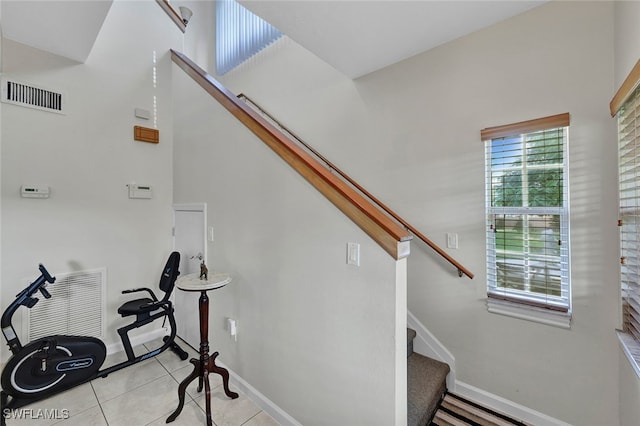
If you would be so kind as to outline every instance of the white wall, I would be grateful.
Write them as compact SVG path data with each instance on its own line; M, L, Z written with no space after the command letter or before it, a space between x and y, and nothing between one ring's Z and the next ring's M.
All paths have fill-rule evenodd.
M306 425L401 425L406 423L406 261L395 261L317 191L178 68L174 66L175 104L174 202L178 203L207 202L208 225L215 228L215 241L208 246L208 269L229 272L233 279L231 284L211 295L210 341L223 362L300 423ZM346 246L349 241L359 243L361 248L361 267L346 264ZM229 339L224 325L228 316L238 321L238 342Z
M447 231L460 233L460 249L451 253L477 274L473 282L450 278L453 272L430 262L431 256L415 249L410 260L409 310L421 320L456 357L457 379L572 424L590 426L617 423L617 344L614 330L618 323L618 290L609 284L617 281L616 251L617 243L615 124L608 115L608 103L612 95L613 67L613 3L592 2L554 2L360 80L359 88L379 122L386 121L387 139L396 147L384 172L395 179L395 188L389 185L387 196L409 201L401 208L416 226L442 243ZM483 146L479 136L480 129L565 112L572 113L569 141L573 319L571 331L487 313L485 304L484 203Z
M640 2L632 1L615 1L615 24L614 43L615 60L614 64L615 78L615 91L619 88L640 57L640 44L636 41L640 39L640 28L637 24L640 13Z
M640 2L621 2L615 3L615 81L614 90L618 89L633 67L640 58L640 46L637 42L640 38L640 29L637 24L640 19ZM640 379L620 348L619 362L620 400L620 426L629 426L637 424L640 418L640 406L638 402L640 398Z
M409 261L408 307L456 357L457 379L570 423L588 426L618 423L618 350L614 330L618 322L618 289L610 283L617 282L616 171L615 124L608 115L608 103L613 93L613 3L604 2L553 2L512 19L354 81L345 78L292 41L284 40L221 80L236 93L245 92L423 232L444 247L446 231L459 233L460 248L449 252L477 275L473 281L457 278L456 272L419 243L414 243ZM479 134L482 128L566 112L571 112L570 153L573 323L570 331L488 313L485 304L484 196L484 156ZM267 175L259 168L238 179L262 181ZM274 190L264 188L266 200Z
M80 64L4 39L2 54L3 74L28 83L64 91L67 96L66 115L58 115L6 104L2 106L2 263L2 301L8 304L22 286L37 276L40 261L54 274L100 267L107 267L107 343L117 342L116 328L131 321L119 318L116 309L126 298L120 295L121 290L144 285L157 286L160 272L171 249L172 203L172 158L173 144L171 84L171 62L167 52L169 47L182 47L182 34L155 2L115 1L110 11L86 63ZM160 131L160 143L156 145L133 141L133 125L154 126L153 120L145 121L134 118L134 107L153 110L156 97L157 126ZM43 200L19 198L20 185L34 183L51 185L51 198ZM129 200L126 185L133 182L153 185L153 200ZM157 84L153 83L153 52L157 53ZM3 344L3 359L8 354ZM18 330L20 314L15 317Z

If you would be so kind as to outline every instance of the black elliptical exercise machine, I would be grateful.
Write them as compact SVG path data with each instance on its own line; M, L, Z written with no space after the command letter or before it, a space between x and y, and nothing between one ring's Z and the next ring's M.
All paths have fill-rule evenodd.
M1 394L2 410L0 416L3 426L5 422L4 414L6 409L15 409L45 398L100 377L105 377L111 373L155 356L170 348L184 361L189 355L175 343L176 329L173 306L169 299L179 272L180 253L172 252L160 277L159 288L164 292L164 296L160 301L150 288L138 288L124 291L121 293L148 292L150 297L141 298L125 302L117 311L124 317L136 315L136 321L118 330L127 356L127 360L103 370L99 370L106 357L106 345L95 337L59 335L43 337L22 346L12 326L12 316L20 306L33 307L39 300L33 296L38 290L47 299L51 297L46 288L47 283L54 283L55 277L51 276L42 264L38 265L41 275L18 295L5 311L0 320L2 331L13 355L6 364L1 377L2 390ZM164 344L159 348L139 356L135 356L128 335L129 331L150 323L161 318L168 318L171 329L170 335L163 338Z

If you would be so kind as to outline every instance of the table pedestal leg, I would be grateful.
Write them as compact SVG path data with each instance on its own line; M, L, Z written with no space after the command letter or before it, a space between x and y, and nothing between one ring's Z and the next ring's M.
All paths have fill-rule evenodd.
M191 382L197 377L201 377L200 372L200 361L194 358L193 357L190 361L194 366L192 373L180 383L178 390L179 402L178 406L174 412L167 418L166 423L169 423L174 421L182 411L184 405L186 389Z
M184 404L186 389L191 382L197 377L198 379L198 387L197 391L201 392L204 386L205 391L206 405L206 416L207 426L212 426L210 395L209 373L213 373L221 375L223 379L223 385L225 393L229 398L234 399L238 398L238 393L232 392L229 388L229 374L227 370L215 364L215 358L220 354L216 351L211 357L209 354L208 329L208 298L205 291L202 291L199 300L201 345L200 346L200 360L193 358L189 361L194 365L194 369L190 375L181 382L178 389L179 403L175 411L167 418L166 423L173 422L182 411Z

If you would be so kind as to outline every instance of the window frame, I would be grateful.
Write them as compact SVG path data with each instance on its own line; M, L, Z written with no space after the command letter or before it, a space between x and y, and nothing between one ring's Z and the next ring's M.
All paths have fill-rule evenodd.
M640 96L638 87L640 86L640 60L638 60L619 88L609 104L611 116L620 119L619 113L621 109L634 100L634 94ZM629 361L637 376L640 377L640 341L632 335L622 330L618 330L617 333L619 343L625 355ZM624 325L624 297L623 269L621 264L619 277L620 279L619 287L620 291L620 296L619 300L621 313L619 318L621 327ZM620 174L620 124L618 121L618 169ZM618 202L618 207L620 216L618 220L622 220L622 203ZM619 255L623 257L623 248L621 243ZM620 232L623 231L621 227Z
M569 183L568 136L570 120L569 112L527 121L483 129L480 134L485 147L485 171L486 175L485 190L486 209L485 214L487 236L486 240L487 260L487 306L489 312L501 314L569 329L571 322L570 227L569 200ZM562 133L562 202L560 206L528 206L525 200L522 206L493 206L492 176L491 147L496 140L505 140L512 138L525 146L525 135L547 131L559 128ZM524 219L536 215L540 217L554 215L559 217L562 245L557 256L561 278L560 297L545 295L515 289L511 290L501 287L498 292L498 274L496 240L494 224L497 215L519 215ZM522 256L524 282L528 282L529 263L532 258L548 256L525 251ZM510 259L508 253L503 252L502 257L514 261L516 256ZM528 172L525 161L519 171ZM528 231L524 230L525 240ZM504 166L505 171L511 166Z

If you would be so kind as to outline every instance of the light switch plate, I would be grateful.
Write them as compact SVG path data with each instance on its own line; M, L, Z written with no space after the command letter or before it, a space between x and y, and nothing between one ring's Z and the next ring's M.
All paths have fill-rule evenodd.
M456 249L458 248L458 234L456 233L448 233L446 234L447 238L447 248Z
M358 266L360 266L360 245L357 243L353 243L349 242L347 245L347 264Z

